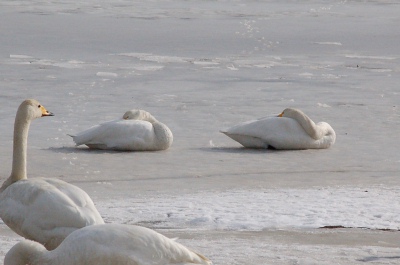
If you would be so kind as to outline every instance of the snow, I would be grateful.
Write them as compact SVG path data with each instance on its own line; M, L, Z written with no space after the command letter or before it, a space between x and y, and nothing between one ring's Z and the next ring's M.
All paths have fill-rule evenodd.
M148 223L154 223L156 228L184 228L190 230L239 230L288 229L294 228L298 229L317 228L332 226L354 227L374 229L389 229L398 230L400 226L399 202L392 199L400 196L398 188L391 188L379 186L366 188L345 187L335 188L288 189L233 190L221 192L200 192L182 195L158 196L133 196L129 198L112 200L98 205L99 211L105 213L104 217L107 222Z
M399 36L398 32L400 5L395 1L238 1L44 1L7 1L0 2L0 114L2 118L0 140L1 182L10 174L14 115L19 104L24 98L35 98L56 116L36 120L32 123L28 143L28 175L59 178L83 188L92 198L107 222L144 225L172 237L179 237L179 241L211 258L217 264L399 264L400 194L400 145ZM337 141L330 149L293 151L247 150L218 131L244 121L280 113L286 107L300 108L316 122L326 121L336 130ZM69 136L96 124L121 117L124 112L135 107L145 109L171 128L175 141L168 151L143 153L95 151L75 147ZM12 245L21 239L0 222L0 261ZM347 227L336 229L320 229L325 226Z

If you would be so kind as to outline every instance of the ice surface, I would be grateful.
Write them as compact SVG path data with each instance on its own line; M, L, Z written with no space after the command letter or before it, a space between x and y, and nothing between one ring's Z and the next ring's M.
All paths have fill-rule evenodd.
M397 230L400 226L399 202L392 199L399 196L399 189L381 186L365 188L328 188L298 189L232 190L221 192L200 192L182 195L158 196L134 196L130 198L111 200L98 205L99 211L105 213L104 217L107 222L130 223L154 223L156 228L185 228L189 230L207 229L212 230L251 230L301 228L316 228L338 226L377 229L390 229Z
M400 235L399 191L400 163L400 100L399 3L395 1L147 1L7 1L0 1L0 112L1 118L0 153L2 182L10 173L14 115L19 104L25 98L35 98L56 116L36 120L32 123L29 137L28 162L28 177L56 177L79 186L88 192L107 221L143 225L179 239L183 243L211 258L217 264L398 264ZM326 121L336 130L338 140L331 149L295 151L247 150L218 131L244 121L279 113L286 107L300 108L315 121ZM93 125L120 117L127 109L143 108L170 127L174 135L174 143L168 151L142 153L95 151L75 147L69 136ZM20 238L0 222L0 260ZM326 230L320 226L340 226L353 228Z

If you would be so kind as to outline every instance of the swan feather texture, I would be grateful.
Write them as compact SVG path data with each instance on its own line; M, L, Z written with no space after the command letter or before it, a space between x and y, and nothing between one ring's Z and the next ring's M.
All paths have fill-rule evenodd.
M121 119L110 121L94 126L71 137L72 137L77 146L84 145L94 149L102 149L126 151L151 151L164 150L169 148L173 141L173 137L172 133L168 127L154 118L151 114L143 110L138 110L134 109L126 112Z
M0 208L2 220L15 232L21 236L44 244L47 248L52 249L59 245L65 237L77 229L93 224L103 223L102 219L89 196L79 188L60 180L55 179L35 178L33 179L17 181L11 185L0 194Z
M48 116L53 115L48 112L35 100L32 99L22 102L17 112L14 130L13 167L10 177L5 181L0 189L0 216L6 225L19 235L42 244L48 249L55 249L62 241L66 237L75 230L91 224L103 224L104 222L94 205L90 197L81 189L73 185L60 180L48 178L38 178L28 179L26 173L26 158L27 140L30 121L41 116ZM42 112L38 111L42 107Z
M117 224L104 224L85 227L72 233L54 250L48 251L42 246L35 242L27 240L18 243L9 250L5 257L4 265L23 265L27 264L34 265L48 265L52 264L65 265L146 265L198 264L211 265L211 261L202 255L194 252L179 243L145 227Z
M327 122L320 122L316 124L300 110L291 108L286 108L280 115L267 117L242 123L221 132L248 148L267 148L288 150L305 149L317 149L328 148L335 143L336 135L332 127Z

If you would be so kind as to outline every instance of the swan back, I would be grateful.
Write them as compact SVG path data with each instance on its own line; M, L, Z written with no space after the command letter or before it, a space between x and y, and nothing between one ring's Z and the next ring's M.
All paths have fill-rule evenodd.
M37 246L35 242L25 241L16 245L7 253L5 265L23 265L27 264L14 262L19 259L32 265L62 264L109 265L119 264L132 265L142 265L193 264L200 264L209 265L212 263L207 258L188 249L184 246L150 229L138 226L123 225L117 224L105 224L89 226L78 230L69 235L61 244L58 248L52 251L48 252ZM32 260L21 257L32 257Z
M34 240L44 245L49 249L54 249L71 233L76 230L83 227L94 224L103 224L104 222L87 193L75 186L60 180L55 179L36 178L32 179L19 181L11 185L0 194L0 211L2 220L16 233L28 239Z

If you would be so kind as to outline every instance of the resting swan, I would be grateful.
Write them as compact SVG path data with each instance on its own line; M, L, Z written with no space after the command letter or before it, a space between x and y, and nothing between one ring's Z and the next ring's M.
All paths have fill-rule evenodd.
M291 108L287 108L282 113L277 116L263 118L242 123L220 132L225 134L245 147L252 148L294 149L319 149L328 148L335 143L336 136L335 132L329 124L325 122L320 122L316 124L300 110Z
M72 137L77 146L85 144L90 148L97 149L104 149L126 151L151 151L164 150L169 148L173 141L173 137L172 133L168 127L154 118L151 114L143 110L139 110L133 109L125 113L122 119L115 120L103 123L92 127L73 136Z
M48 265L52 264L65 265L74 265L78 264L87 265L167 265L178 264L182 265L187 264L200 264L209 265L213 263L207 258L188 249L184 246L150 229L144 227L118 224L103 224L101 225L95 225L82 228L72 233L54 250L48 252L41 244L27 240L18 243L9 250L5 257L4 265Z
M90 198L84 191L77 187L57 179L39 178L27 179L26 167L27 145L28 131L32 120L39 117L50 116L54 115L49 112L36 100L30 99L22 102L18 109L15 120L14 131L12 172L9 178L5 181L0 189L0 216L6 225L19 235L42 244L48 249L53 249L57 247L66 236L75 230L88 225L95 224L103 224L104 222Z

